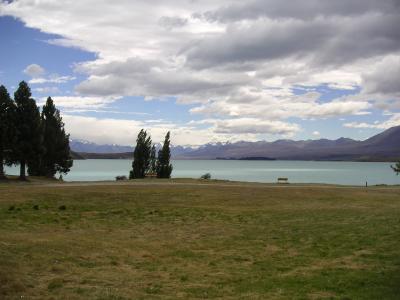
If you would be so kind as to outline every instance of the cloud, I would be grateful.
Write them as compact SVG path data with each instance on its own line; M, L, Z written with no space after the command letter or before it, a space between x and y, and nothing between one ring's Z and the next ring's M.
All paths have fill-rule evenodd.
M244 94L238 99L232 101L232 98L228 97L223 101L208 102L200 106L196 106L189 111L194 114L201 114L211 116L222 116L227 115L232 117L247 116L262 118L267 116L271 120L281 120L291 118L308 119L336 117L347 115L359 115L368 114L367 109L371 106L368 102L360 101L335 101L324 103L319 101L320 93L311 92L301 95L287 95L284 91L281 96L274 91L270 97L263 96L264 90L257 98L257 93L253 91L251 96L255 101L248 101Z
M313 131L312 134L314 136L320 136L320 132L318 131Z
M159 25L169 30L171 30L175 28L179 28L184 26L188 24L188 19L186 18L179 17L175 16L175 17L164 16L159 19Z
M140 129L145 128L151 135L153 142L162 142L167 131L171 131L171 140L173 145L183 145L198 146L209 142L228 141L234 142L242 140L257 140L257 135L245 133L241 134L231 134L223 132L217 132L212 128L198 128L189 124L177 124L166 122L153 122L149 123L143 121L92 117L63 114L63 120L65 121L66 131L71 134L71 138L78 139L84 139L99 143L112 143L124 145L133 145Z
M120 98L88 97L76 96L51 96L56 106L63 109L84 111L89 110L93 110L101 108L105 108L116 101L120 99ZM45 104L46 98L42 98L39 104L41 103Z
M34 88L33 91L36 92L43 94L50 94L48 95L55 94L59 94L61 92L58 87L40 87L38 88Z
M151 60L135 58L131 58L124 61L114 61L110 63L89 63L76 66L76 71L90 75L88 79L80 83L76 88L77 92L84 94L100 96L121 95L141 95L150 98L164 98L170 96L187 99L195 99L199 101L205 100L212 95L216 95L224 93L233 87L238 83L249 79L245 76L233 76L229 79L217 74L211 74L207 72L191 72L177 69L175 64L156 60Z
M302 1L260 0L240 1L230 0L212 1L162 0L148 1L123 1L117 5L105 0L72 1L66 5L60 1L40 1L21 0L0 3L0 15L9 15L20 19L29 27L60 36L48 42L65 47L73 47L96 53L96 59L80 63L74 69L86 78L75 85L75 100L60 99L60 103L71 109L96 109L106 107L116 99L126 96L143 96L147 100L175 99L178 105L191 105L188 109L199 118L215 118L218 122L208 123L209 127L201 136L211 138L224 138L235 133L250 139L262 137L262 132L278 132L276 128L287 128L281 134L295 133L303 120L335 118L351 115L356 116L384 110L394 112L398 111L400 99L398 82L400 66L399 60L400 54L400 5L398 0L342 0L328 1L314 0ZM30 82L34 84L61 83L77 79L72 76L58 76L48 77L38 73ZM322 87L336 90L331 98L314 92ZM295 93L298 88L306 92L303 96ZM340 96L352 92L351 96Z
M278 121L272 121L253 118L236 118L238 119L220 120L216 121L215 124L216 125L215 132L220 133L229 133L234 134L238 133L253 134L268 134L289 136L293 136L296 132L300 131L300 127L296 124L294 124Z
M211 68L217 65L270 60L276 60L284 58L299 59L312 66L339 66L366 58L400 51L400 35L396 28L400 21L399 14L389 14L383 18L379 13L370 15L362 15L357 18L318 18L306 21L297 19L285 19L278 21L274 19L259 19L249 22L228 24L226 32L207 38L203 39L189 47L186 52L189 65L195 68Z
M45 73L45 69L39 65L37 64L29 64L23 71L23 72L31 77L35 78L40 76L44 74Z
M60 76L56 74L52 74L47 78L41 77L37 77L30 80L29 81L30 84L35 84L54 83L65 83L76 79L76 77L72 76Z
M379 93L393 95L400 95L400 86L399 82L400 78L400 55L396 56L390 56L386 57L380 62L369 72L363 75L363 81L366 93Z
M292 0L289 5L283 1L277 0L249 0L251 1L229 3L214 11L208 11L197 16L211 21L228 22L243 20L251 20L265 17L279 19L286 19L290 18L294 19L309 20L317 17L330 16L349 16L353 17L369 13L389 13L400 10L399 3L395 0L384 0L380 1L374 0L338 0L332 1L310 0L306 1L298 0Z
M347 128L365 128L382 129L386 129L397 126L400 126L400 113L395 113L397 114L394 114L388 119L382 122L377 121L373 123L358 122L354 122L344 123L343 126Z

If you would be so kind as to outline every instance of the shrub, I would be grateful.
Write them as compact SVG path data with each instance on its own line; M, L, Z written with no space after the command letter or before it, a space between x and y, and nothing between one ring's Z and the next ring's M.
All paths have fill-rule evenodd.
M201 179L203 179L207 180L211 179L211 174L209 173L205 173L207 174L203 174L201 177Z

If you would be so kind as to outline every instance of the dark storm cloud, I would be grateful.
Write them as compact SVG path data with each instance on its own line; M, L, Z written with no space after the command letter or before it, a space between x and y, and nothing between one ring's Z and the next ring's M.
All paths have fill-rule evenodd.
M334 26L325 22L307 23L300 21L292 21L285 23L272 23L268 21L260 21L245 28L233 25L224 33L219 36L203 40L187 51L187 58L189 65L201 68L214 66L226 63L244 63L259 60L284 58L290 56L303 56L321 46L328 38L334 34L335 30Z
M209 11L202 14L196 14L195 17L204 18L210 21L229 22L241 20L250 20L262 17L266 17L274 19L284 18L307 19L311 19L320 16L354 16L369 13L381 13L385 14L389 13L398 12L400 8L400 1L396 0L306 0L308 1L300 0L283 1L281 0L255 0L251 1L246 1L225 6L215 11Z
M187 64L196 68L204 68L213 67L223 64L241 64L253 61L265 60L265 61L291 57L297 59L304 56L310 65L339 65L349 63L353 61L400 51L400 14L391 13L384 16L377 14L365 14L357 17L345 18L334 17L330 18L318 18L310 20L288 19L279 21L268 19L260 19L244 25L240 23L228 26L226 31L217 36L202 40L192 45L187 51Z

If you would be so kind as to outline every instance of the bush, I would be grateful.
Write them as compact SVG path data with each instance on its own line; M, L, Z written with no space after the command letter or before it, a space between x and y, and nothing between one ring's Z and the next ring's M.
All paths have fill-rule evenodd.
M202 174L201 179L203 179L207 180L211 179L211 174L209 173L207 173L203 175Z

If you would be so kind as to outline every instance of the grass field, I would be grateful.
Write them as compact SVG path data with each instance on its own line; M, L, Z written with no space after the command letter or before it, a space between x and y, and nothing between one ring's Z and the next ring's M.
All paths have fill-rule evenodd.
M295 186L282 187L248 184L212 183L206 186L190 180L183 184L142 184L81 186L53 185L0 184L0 299L202 299L206 298L249 299L400 299L400 188L341 188L325 186Z

